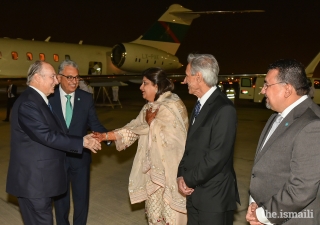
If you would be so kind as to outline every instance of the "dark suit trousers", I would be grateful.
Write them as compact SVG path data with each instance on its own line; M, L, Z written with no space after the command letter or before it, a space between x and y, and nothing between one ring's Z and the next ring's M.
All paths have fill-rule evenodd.
M89 200L89 185L90 165L78 168L72 168L67 158L66 162L68 177L68 184L71 182L74 208L73 225L86 225L88 212ZM54 202L56 217L57 225L68 225L70 224L68 219L69 215L70 203L70 184L68 188L67 192L64 194L54 198Z
M224 212L207 212L201 211L195 208L192 204L191 198L190 197L188 198L187 196L187 216L188 220L187 225L233 225L233 220L234 212L233 210Z
M13 98L8 98L7 101L7 111L6 118L4 119L9 120L10 116L11 109L16 99L15 97Z
M52 203L52 199L50 198L24 198L18 197L18 200L20 209L24 223L24 225L53 225Z

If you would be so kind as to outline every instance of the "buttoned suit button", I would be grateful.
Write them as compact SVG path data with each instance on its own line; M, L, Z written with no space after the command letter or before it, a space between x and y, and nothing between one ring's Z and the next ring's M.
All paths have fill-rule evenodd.
M255 174L252 174L252 178L255 178Z

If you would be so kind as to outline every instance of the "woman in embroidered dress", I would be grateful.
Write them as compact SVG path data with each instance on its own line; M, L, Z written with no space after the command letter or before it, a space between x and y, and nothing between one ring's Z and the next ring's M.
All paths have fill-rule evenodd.
M122 128L106 133L95 133L98 140L114 140L118 151L124 150L138 139L138 148L134 160L129 180L129 192L131 204L138 203L144 201L149 224L184 225L187 223L186 210L186 199L178 191L176 179L178 165L183 155L187 133L188 125L188 119L186 107L178 96L171 92L174 87L173 83L167 78L165 72L159 68L149 68L142 73L143 77L141 88L143 98L147 100L147 104L144 105L137 118L133 120Z

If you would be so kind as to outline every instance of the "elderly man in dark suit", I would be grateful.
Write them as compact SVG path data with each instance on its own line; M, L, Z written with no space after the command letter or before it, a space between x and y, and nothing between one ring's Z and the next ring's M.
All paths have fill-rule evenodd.
M233 103L220 90L216 85L218 81L219 66L216 60L212 55L204 54L189 54L188 59L189 64L186 69L186 77L184 82L188 85L189 93L197 96L198 100L190 118L190 126L188 132L184 156L181 161L178 170L178 176L177 180L180 192L187 195L187 207L188 225L213 225L229 225L233 224L233 215L236 208L236 202L240 202L237 186L236 177L233 166L234 141L236 136L237 122L236 112Z
M49 99L49 101L53 109L63 123L63 128L66 133L72 135L83 136L87 134L88 127L91 131L104 132L108 132L99 121L96 113L92 94L86 92L78 88L80 78L77 64L70 60L65 60L60 64L59 69L58 80L60 84L53 94ZM89 201L89 187L91 155L89 150L84 149L82 155L71 153L67 153L67 158L65 163L68 176L68 191L62 195L55 198L54 201L57 225L64 225L69 224L68 216L70 209L70 181L71 184L74 207L73 222L74 225L85 225L87 220Z
M17 97L17 86L13 84L11 80L10 79L6 82L8 82L7 91L7 109L6 118L2 121L6 122L10 122L9 121L11 109L12 108L15 101Z
M29 67L27 82L29 86L21 95L15 103L12 110L11 131L11 148L6 191L11 194L18 197L19 204L21 212L25 225L49 225L53 224L52 204L52 197L57 196L67 191L67 178L64 164L66 157L66 152L70 152L81 154L83 150L83 146L89 148L94 152L101 149L101 144L89 135L84 137L65 134L59 119L51 109L47 96L54 92L54 87L58 83L54 69L50 64L41 61L37 61Z
M320 218L320 192L319 188L320 180L320 152L319 148L320 144L320 108L308 97L309 85L303 65L295 60L288 60L283 59L277 61L270 65L262 91L266 98L266 106L276 112L270 117L265 126L260 137L253 166L250 187L250 204L248 208L246 219L251 224L267 224L310 225L319 224Z

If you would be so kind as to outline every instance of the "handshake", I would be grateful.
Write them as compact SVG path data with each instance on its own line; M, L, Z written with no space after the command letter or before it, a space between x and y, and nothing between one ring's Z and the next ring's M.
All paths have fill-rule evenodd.
M83 146L88 149L94 153L97 153L97 150L101 150L101 141L106 141L108 136L107 133L104 133L94 132L92 133L87 135L83 137Z

